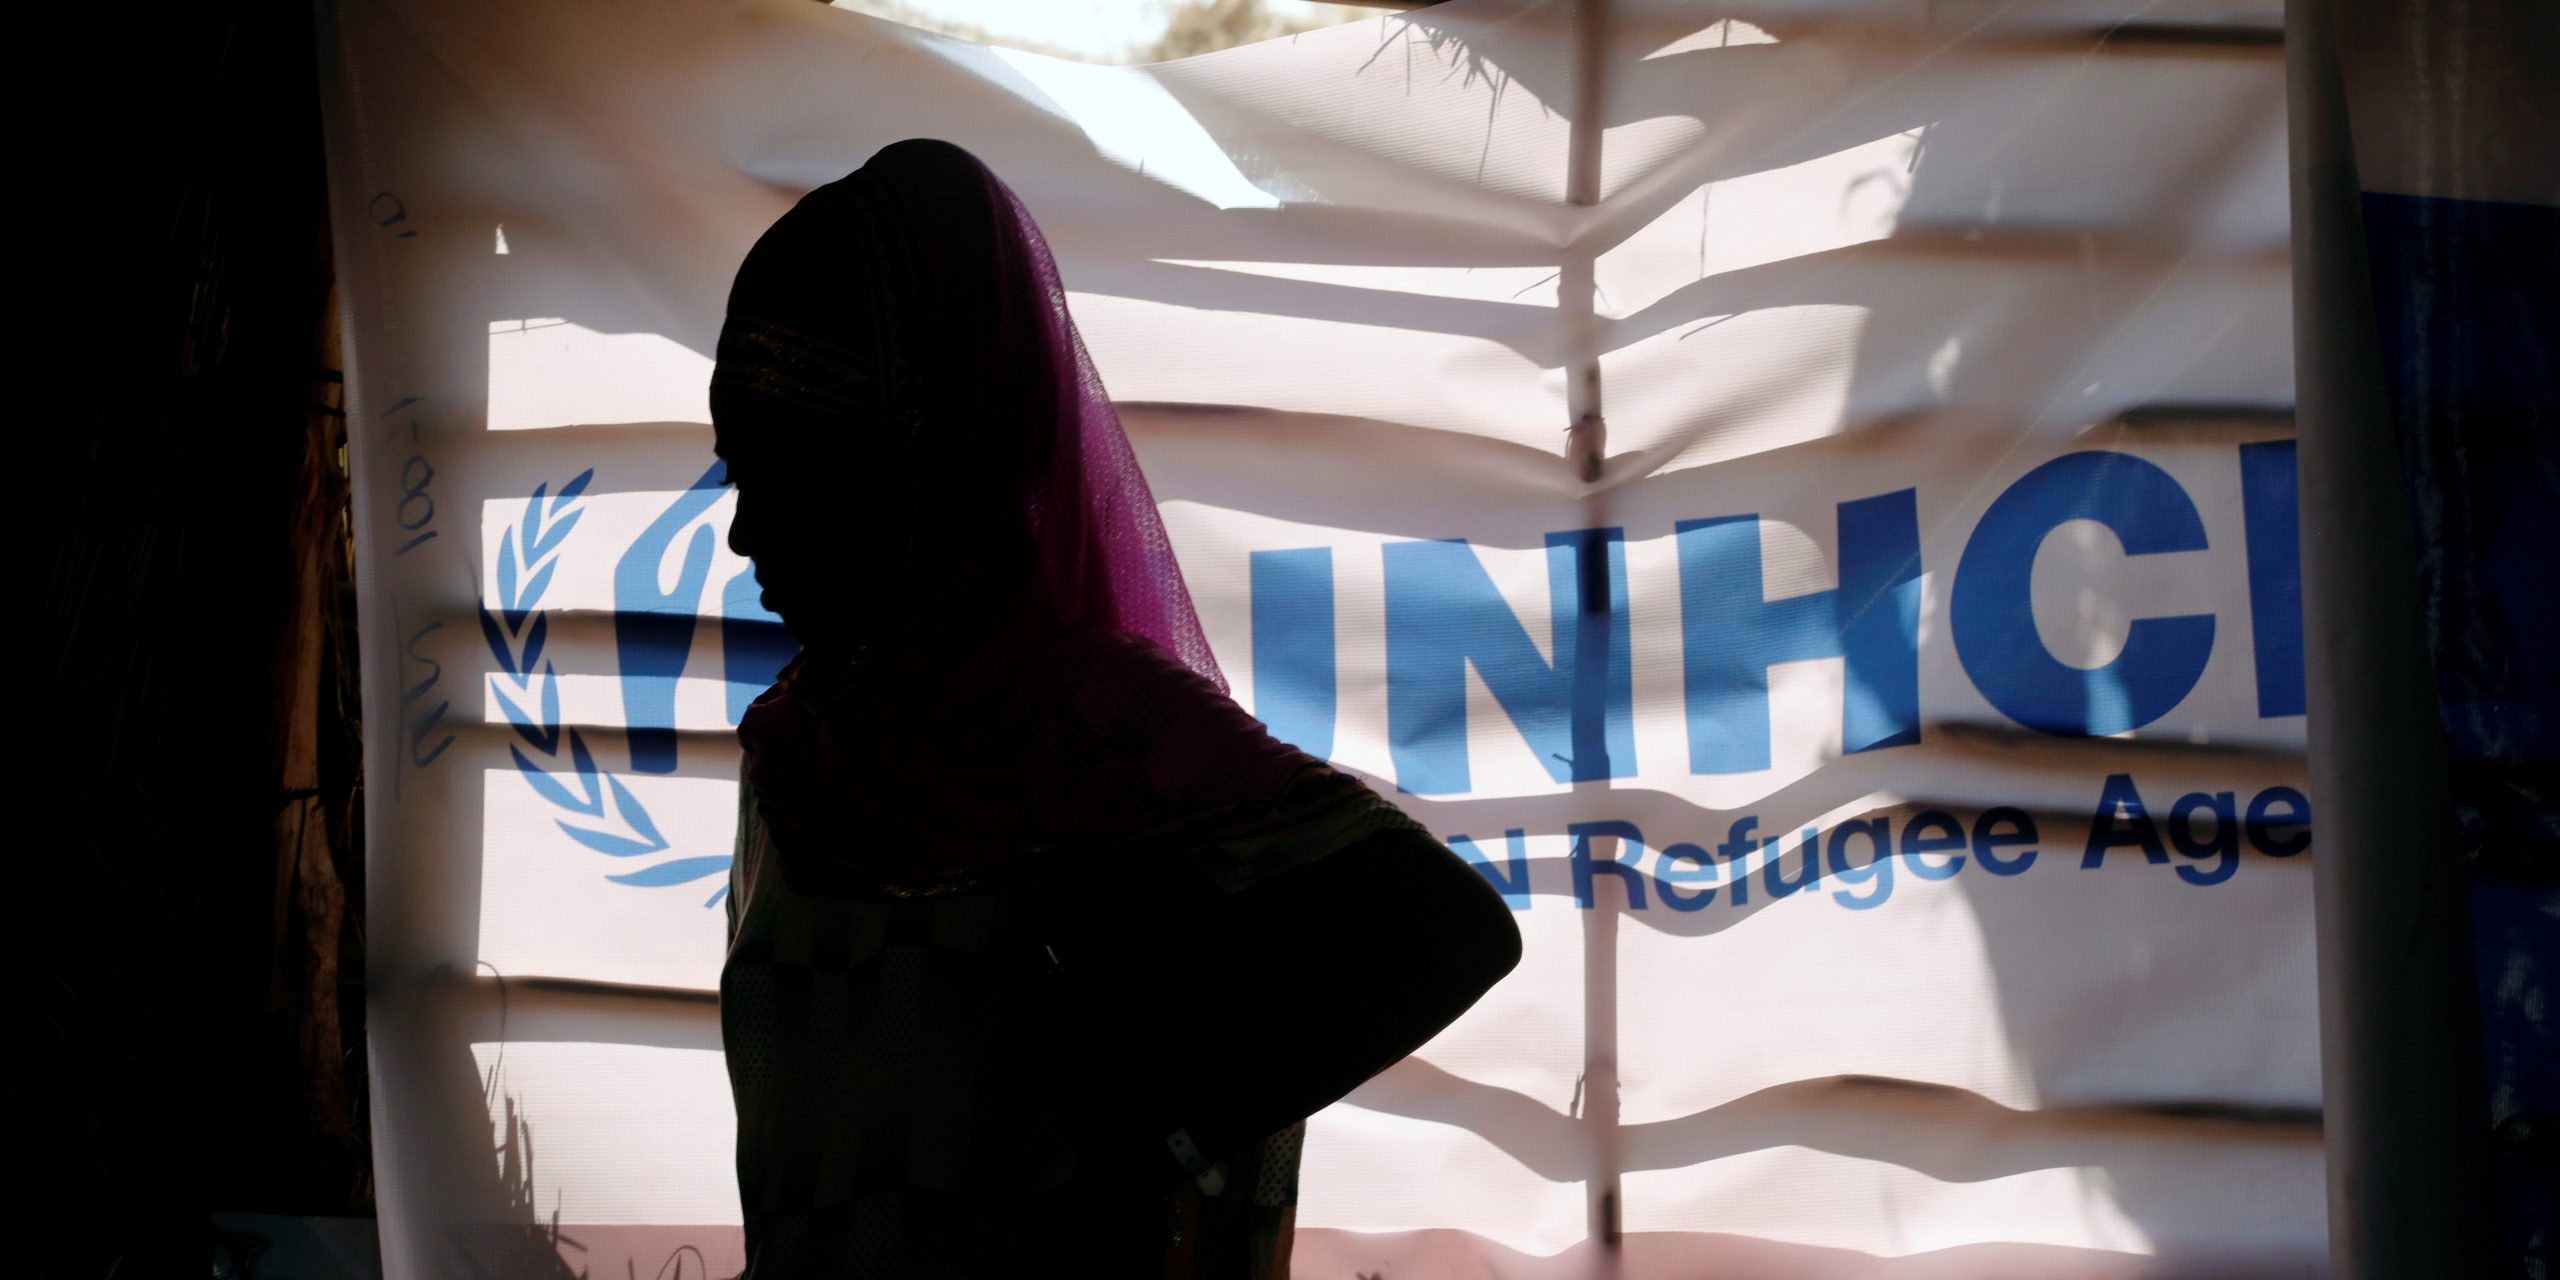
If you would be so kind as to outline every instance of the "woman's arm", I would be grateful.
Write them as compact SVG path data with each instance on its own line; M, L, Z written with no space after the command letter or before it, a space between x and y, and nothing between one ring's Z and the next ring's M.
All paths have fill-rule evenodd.
M1091 1064L1096 1129L1144 1140L1165 1160L1164 1139L1177 1129L1212 1162L1328 1105L1419 1047L1456 1019L1519 962L1521 938L1501 894L1459 856L1353 777L1314 769L1259 830L1118 859L1108 883L1083 882L1064 893L1054 949L1069 996L1073 1056ZM1275 868L1270 874L1238 878L1244 864Z
M1317 861L1287 871L1233 898L1214 971L1226 975L1211 1003L1225 1014L1201 1019L1201 1059L1228 1067L1198 1093L1187 1129L1212 1160L1321 1109L1417 1049L1452 1023L1519 963L1520 933L1498 891L1452 850L1419 828L1382 828Z

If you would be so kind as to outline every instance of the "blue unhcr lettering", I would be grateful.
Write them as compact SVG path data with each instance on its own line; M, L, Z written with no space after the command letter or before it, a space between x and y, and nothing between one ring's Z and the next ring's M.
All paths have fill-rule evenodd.
M1531 909L1532 901L1524 828L1513 828L1506 831L1507 854L1507 872L1497 871L1488 857L1469 836L1453 834L1446 839L1451 848L1476 868L1501 894L1510 909L1518 911Z
M2181 702L2201 677L2214 645L2215 619L2210 613L2133 620L2120 654L2095 670L2072 667L2053 657L2037 632L2030 595L2031 568L2047 535L2067 521L2087 519L2111 529L2129 556L2201 550L2208 546L2202 521L2189 494L2165 470L2147 461L2111 450L2066 454L2028 472L1995 500L1973 532L1959 563L1951 598L1952 633L1963 668L1991 705L2022 726L2057 735L2102 736L2148 725Z
M722 497L726 463L715 462L637 537L615 567L614 579L615 633L632 771L663 774L676 769L678 742L674 727L675 683L689 656L713 553L714 531L699 519ZM660 587L660 569L675 540L689 526L693 526L674 589Z
M1595 905L1594 880L1599 873L1619 876L1625 887L1630 909L1643 910L1646 906L1644 878L1638 869L1644 852L1642 833L1632 824L1614 819L1569 824L1567 831L1571 844L1570 855L1575 899L1578 907L1588 910ZM1593 858L1591 843L1594 837L1617 837L1624 846L1618 858Z
M2263 718L2304 715L2306 703L2302 645L2303 624L2295 441L2284 440L2241 445L2239 449L2248 581L2259 715Z
M1905 824L1900 839L1900 856L1912 874L1926 880L1945 880L1959 874L1966 859L1962 851L1967 845L1967 835L1962 825L1950 814L1935 809L1915 813ZM1926 861L1927 855L1953 853L1945 862ZM1926 834L1934 829L1937 834Z
M1820 828L1808 826L1804 829L1796 857L1799 873L1793 877L1781 874L1787 857L1782 851L1772 848L1769 856L1761 865L1763 886L1771 902L1790 896L1819 882L1823 874Z
M1777 663L1839 657L1844 663L1843 750L1859 752L1919 742L1917 625L1922 586L1915 490L1904 490L1837 504L1838 587L1777 600L1765 600L1759 516L1752 514L1679 522L1675 527L1681 588L1684 670L1691 773L1718 774L1755 772L1771 767L1768 667Z
M1274 737L1319 758L1332 755L1337 703L1334 583L1330 546L1253 552L1248 556L1255 713Z
M1659 900L1676 912L1695 912L1713 903L1717 891L1714 886L1720 878L1713 855L1699 845L1688 843L1674 843L1660 850L1653 876ZM1692 891L1679 886L1704 883L1708 888ZM1682 869L1681 862L1694 863L1694 869Z
M2170 862L2159 833L2130 775L2119 773L2107 777L2096 810L2092 813L2081 868L2099 868L2107 851L2120 846L2141 847L2149 864L2164 865Z
M1760 849L1776 844L1775 840L1763 842L1752 836L1757 824L1756 815L1741 815L1729 825L1727 838L1717 846L1716 852L1719 858L1732 867L1730 901L1735 906L1748 905L1750 881L1749 858Z
M1766 903L1809 893L1853 912L1888 906L1905 874L1938 883L1957 878L1971 864L1992 877L2011 878L2027 872L2038 860L2039 825L2032 813L2001 805L1978 813L1972 824L1944 809L1913 811L1900 826L1889 811L1801 829L1792 837L1759 838L1757 815L1736 815L1720 843L1667 842L1647 862L1649 845L1637 824L1617 818L1569 822L1565 828L1572 895L1579 910L1599 910L1601 881L1614 876L1625 889L1624 909L1643 912L1653 904L1683 915L1706 910L1721 901L1748 910L1756 877ZM2083 868L2101 866L2105 852L2118 848L2142 848L2149 863L2169 866L2184 883L2206 888L2231 881L2246 841L2277 857L2298 853L2308 846L2309 807L2298 790L2272 787L2244 807L2231 791L2183 794L2164 814L2152 814L2129 774L2112 775L2091 824ZM1506 830L1507 856L1490 854L1465 834L1446 836L1448 845L1500 892L1512 910L1528 910L1532 902L1531 867L1523 828ZM1601 840L1619 841L1619 848L1604 852Z
M1599 884L1613 876L1625 890L1623 909L1642 912L1654 905L1686 915L1723 903L1748 910L1755 877L1767 903L1808 893L1855 912L1888 906L1905 874L1936 883L1955 879L1971 864L1993 877L2014 878L2036 865L2040 835L2033 814L2002 805L1978 813L1969 831L1964 818L1940 808L1913 811L1900 826L1889 811L1801 829L1792 837L1759 838L1757 815L1736 815L1719 843L1667 842L1648 858L1646 837L1635 822L1597 818L1565 824L1572 895L1579 910L1600 909ZM2118 848L2140 848L2149 863L2170 867L2182 882L2203 888L2233 879L2246 840L2275 857L2296 854L2308 846L2309 807L2299 791L2281 785L2262 792L2245 807L2231 791L2183 794L2164 814L2152 814L2129 774L2110 776L2090 828L2083 868L2102 866L2104 854ZM1505 831L1506 853L1491 854L1463 833L1445 837L1449 846L1501 893L1511 910L1529 910L1533 901L1531 866L1523 828ZM1603 840L1619 842L1604 853Z
M2249 841L2264 854L2273 857L2289 857L2303 852L2310 844L2311 807L2306 795L2292 787L2280 785L2266 789L2253 798L2247 809L2244 826ZM2285 807L2280 814L2276 808L2277 804Z
M2169 840L2181 855L2194 860L2213 859L2212 865L2201 867L2180 864L2175 869L2178 876L2190 885L2209 886L2228 880L2237 868L2241 832L2235 792L2189 793L2175 801L2165 824ZM2207 813L2213 822L2211 838L2200 838L2195 831L2197 812Z
M2038 851L2032 847L2039 839L2038 827L2032 815L2013 807L2003 806L1987 810L1978 815L1973 831L1973 856L1979 866L1997 876L2015 876L2029 869L2037 859ZM2002 849L2027 846L2016 856L2004 855Z
M1630 648L1621 530L1610 528L1548 534L1553 664L1546 662L1466 541L1456 539L1390 544L1381 549L1384 563L1390 750L1400 792L1455 795L1471 789L1466 727L1465 669L1470 662L1555 782L1577 782L1632 775L1634 768ZM1605 549L1605 592L1581 590L1583 553L1595 542Z
M1827 845L1830 877L1855 887L1873 882L1875 888L1863 897L1849 890L1834 890L1833 901L1857 911L1881 907L1892 895L1894 887L1894 864L1889 818L1862 818L1842 823L1832 829ZM1847 845L1853 837L1864 837L1870 846L1870 860L1862 865L1852 865L1847 858Z

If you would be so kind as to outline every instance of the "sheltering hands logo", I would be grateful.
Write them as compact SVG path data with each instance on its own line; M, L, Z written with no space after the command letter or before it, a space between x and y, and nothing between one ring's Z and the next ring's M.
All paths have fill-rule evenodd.
M534 792L557 810L556 825L579 845L634 868L605 877L616 883L643 888L676 886L726 874L733 859L727 854L659 858L673 849L647 808L623 781L599 769L584 732L562 724L558 674L545 652L549 615L541 607L569 535L584 513L579 501L595 475L591 467L551 492L548 482L536 487L517 519L502 531L496 553L496 611L480 609L481 629L497 668L489 677L496 700L517 736L509 750L517 770ZM703 904L715 906L727 892L725 884Z

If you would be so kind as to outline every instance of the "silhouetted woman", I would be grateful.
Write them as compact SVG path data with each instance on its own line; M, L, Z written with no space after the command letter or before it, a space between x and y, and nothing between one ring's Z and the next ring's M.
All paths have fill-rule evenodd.
M1284 1276L1303 1118L1433 1035L1517 962L1519 939L1498 894L1437 841L1354 778L1276 741L1227 697L1139 467L1075 331L1046 244L1013 194L970 154L947 143L909 139L805 197L758 241L736 276L712 385L717 445L738 496L730 539L803 649L741 723L746 759L722 1004L751 1280L797 1277Z

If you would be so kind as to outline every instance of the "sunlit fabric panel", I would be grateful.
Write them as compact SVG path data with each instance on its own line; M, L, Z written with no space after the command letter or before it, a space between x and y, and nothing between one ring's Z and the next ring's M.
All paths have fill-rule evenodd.
M2292 426L2281 66L2270 6L1618 0L1589 28L1566 0L1463 0L1162 65L1101 68L978 46L801 1L615 6L344 1L322 7L332 189L347 340L366 691L370 1001L381 1212L390 1274L730 1274L743 1264L716 1001L742 710L791 652L725 532L705 391L730 273L798 194L910 135L967 145L1015 187L1048 236L1237 699L1286 740L1359 773L1474 863L1512 904L1528 947L1520 969L1442 1036L1311 1123L1296 1224L1300 1276L2292 1275L2325 1257ZM1583 403L1604 419L1596 479L1567 456ZM896 478L846 476L848 504Z

